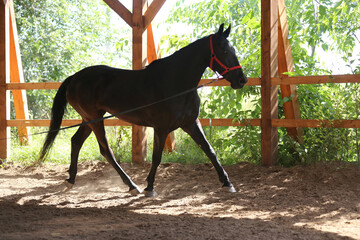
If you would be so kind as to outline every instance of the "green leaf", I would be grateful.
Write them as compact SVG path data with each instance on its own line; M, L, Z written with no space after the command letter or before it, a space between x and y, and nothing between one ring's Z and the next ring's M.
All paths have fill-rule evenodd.
M327 8L325 6L321 5L319 7L319 12L321 17L325 17L326 15L326 10Z
M324 42L321 46L324 51L327 51L328 49L328 45L325 43Z

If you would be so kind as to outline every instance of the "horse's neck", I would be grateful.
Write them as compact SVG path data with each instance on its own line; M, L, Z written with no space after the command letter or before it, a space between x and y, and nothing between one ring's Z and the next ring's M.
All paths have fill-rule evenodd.
M197 86L201 78L201 77L209 63L210 59L210 47L208 42L206 40L209 38L205 38L198 40L184 48L173 54L172 58L172 62L174 70L175 76L179 78L182 83L192 87Z

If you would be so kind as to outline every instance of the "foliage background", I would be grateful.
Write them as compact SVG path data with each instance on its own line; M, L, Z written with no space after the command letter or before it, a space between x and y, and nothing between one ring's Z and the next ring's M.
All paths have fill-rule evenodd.
M90 1L68 0L39 0L31 1L15 0L14 3L21 51L25 77L27 82L45 82L62 81L68 76L88 66L98 64L105 64L120 67L129 67L131 62L129 45L131 33L130 29L118 26L119 22L113 20L119 19L115 13L101 0ZM30 111L33 119L49 118L50 111L49 111L55 91L27 91Z
M359 73L359 52L354 52L354 47L359 43L359 26L360 8L356 1L344 0L333 1L291 0L286 1L287 15L290 34L289 38L292 48L295 71L292 75L312 75L333 74L333 70L324 66L319 57L321 53L331 51L337 53L347 65L347 69L342 69L343 73ZM186 4L183 0L171 13L167 21L171 24L182 23L192 26L193 32L181 35L165 36L162 40L168 43L170 52L200 37L211 33L223 22L231 24L232 28L230 39L236 49L242 66L248 77L260 77L261 50L260 45L261 30L260 21L260 1L246 0L234 1L216 0ZM279 128L279 136L280 164L287 165L316 161L343 160L350 161L359 160L359 138L357 129L305 129L305 142L301 145L288 138L285 129ZM359 119L359 84L327 84L323 85L298 85L298 90L302 119ZM260 88L248 86L238 92L228 88L216 88L208 95L201 116L207 118L224 117L239 119L254 118L260 118ZM215 145L229 150L236 159L259 162L260 136L260 129L255 127L229 129L224 137L217 139ZM282 107L285 100L279 96L279 118L284 118ZM247 105L251 100L251 108Z
M123 22L115 21L119 18L101 1L61 0L47 0L25 1L15 0L16 14L26 81L61 81L67 76L88 65L103 64L130 69L131 32ZM312 75L333 74L334 69L320 59L321 54L328 52L336 53L347 66L341 73L360 73L360 54L354 50L359 43L360 15L360 7L356 0L286 0L287 16L290 33L289 40L291 44L295 68L293 75ZM166 28L165 34L161 39L162 56L170 54L193 41L214 32L221 23L231 24L232 30L229 40L233 44L247 77L261 77L260 30L260 0L234 0L191 1L177 0L168 17L161 23L161 28ZM287 137L285 129L279 128L279 136L280 164L290 165L320 161L360 161L358 129L304 129L304 144L299 144ZM298 90L302 119L359 119L360 109L359 84L327 84L323 85L299 85ZM201 118L233 118L237 119L260 118L260 88L253 86L247 86L241 90L235 91L229 88L216 87L201 93L203 97ZM256 127L237 128L221 127L205 127L207 136L224 163L230 164L240 161L260 162L260 129ZM175 153L166 155L165 160L185 162L202 162L206 159L186 136L177 132L178 149ZM29 108L33 118L48 118L54 91L28 91ZM129 160L129 151L125 146L130 135L128 127L108 130L114 139L112 146L119 156L125 156L125 160ZM283 118L282 104L288 100L279 98L279 118ZM186 26L186 31L177 31L177 26ZM93 158L94 151L82 157ZM211 77L212 73L206 70L204 77ZM69 111L68 117L77 116L73 111Z

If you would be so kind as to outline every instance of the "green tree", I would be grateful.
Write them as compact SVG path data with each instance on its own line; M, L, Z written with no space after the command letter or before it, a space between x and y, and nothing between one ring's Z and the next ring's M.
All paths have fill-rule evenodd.
M43 82L62 81L68 76L89 65L102 64L127 68L131 66L129 41L131 36L130 28L120 21L115 20L120 18L102 1L66 0L15 0L14 4L25 76L26 82ZM30 111L33 118L48 118L55 91L27 91Z
M359 69L359 66L351 66L360 58L360 54L353 52L356 42L359 42L358 34L360 29L360 6L355 0L340 0L336 1L326 0L286 0L287 16L290 34L289 39L292 49L295 71L294 75L312 75L331 74L333 70L323 67L317 55L319 48L325 51L335 51L339 53L352 69ZM168 51L174 51L194 40L214 32L221 23L231 24L232 30L229 40L234 46L244 71L248 77L260 77L261 71L261 51L260 0L240 0L236 1L224 0L205 1L189 3L182 0L177 3L166 22L171 25L179 22L191 26L193 30L191 33L166 36L161 40L169 45ZM346 155L348 160L353 160L356 155L354 140L354 130L306 129L305 134L305 143L299 146L287 138L285 129L279 129L280 155L280 161L286 165L301 161L307 161L306 157L321 158L325 157L317 152L328 154L327 158L339 159ZM345 96L356 93L357 85L348 84L344 85L306 85L298 87L302 118L320 118L333 119L347 116L359 119L359 111L351 115L352 111L359 101ZM202 117L214 118L216 117L242 119L251 118L260 118L260 102L259 95L260 91L258 87L247 87L242 90L234 91L229 88L214 88L203 105ZM228 148L229 152L236 153L238 158L245 160L259 161L260 157L257 153L260 146L260 129L253 128L237 128L223 133L227 136L218 140L216 145ZM279 97L279 117L283 119L283 112L282 108L283 100ZM350 146L351 153L342 146ZM251 100L251 108L246 107ZM344 100L340 103L336 98ZM211 73L207 72L205 78ZM318 144L312 145L317 140ZM356 142L358 137L356 133Z

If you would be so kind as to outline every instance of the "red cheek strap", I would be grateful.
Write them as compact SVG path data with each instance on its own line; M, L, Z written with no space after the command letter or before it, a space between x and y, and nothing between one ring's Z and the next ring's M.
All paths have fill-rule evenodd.
M214 60L225 70L221 73L220 73L222 76L227 73L233 70L237 69L242 68L240 65L232 67L228 67L219 60L216 56L214 52L212 39L213 35L211 35L210 38L210 44L211 56L210 63L209 67L215 72L215 70L213 68L213 64Z

